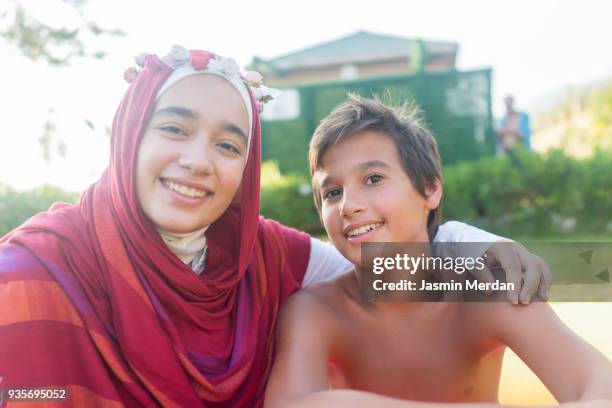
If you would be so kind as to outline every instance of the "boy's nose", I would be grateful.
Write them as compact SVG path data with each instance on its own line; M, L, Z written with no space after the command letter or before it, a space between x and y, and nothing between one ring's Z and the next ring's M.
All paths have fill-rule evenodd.
M365 207L363 202L358 196L358 195L350 192L345 189L343 193L342 200L340 206L340 212L343 217L350 217L360 213L364 211Z

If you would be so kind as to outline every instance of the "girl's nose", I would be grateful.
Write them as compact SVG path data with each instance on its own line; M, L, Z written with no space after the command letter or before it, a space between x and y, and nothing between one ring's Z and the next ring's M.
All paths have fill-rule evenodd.
M199 143L195 146L189 146L187 151L184 151L179 158L179 165L194 175L203 175L212 173L213 169L212 161L210 149L203 144Z

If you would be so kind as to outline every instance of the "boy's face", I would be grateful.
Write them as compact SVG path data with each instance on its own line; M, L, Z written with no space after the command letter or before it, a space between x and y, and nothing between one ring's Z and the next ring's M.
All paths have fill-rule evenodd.
M187 233L206 227L218 219L229 206L240 185L247 157L248 114L239 93L224 79L213 75L203 74L188 77L178 82L167 90L158 100L153 115L140 144L136 169L136 183L139 202L144 212L157 227L176 233Z
M366 130L344 138L323 155L321 168L313 175L319 186L321 197L321 212L324 225L331 241L342 254L354 264L359 267L361 263L360 243L365 242L428 242L427 219L430 210L437 208L441 199L442 190L439 182L427 190L428 198L423 197L413 186L402 165L397 147L391 138L377 131Z

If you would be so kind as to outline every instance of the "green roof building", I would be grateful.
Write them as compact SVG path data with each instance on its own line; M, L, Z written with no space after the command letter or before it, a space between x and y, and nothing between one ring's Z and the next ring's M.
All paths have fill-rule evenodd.
M318 82L338 81L407 74L422 70L429 72L450 70L455 68L458 44L450 42L431 41L371 33L366 31L359 31L353 34L328 42L266 60L255 57L251 66L263 74L267 85L274 86L296 85Z

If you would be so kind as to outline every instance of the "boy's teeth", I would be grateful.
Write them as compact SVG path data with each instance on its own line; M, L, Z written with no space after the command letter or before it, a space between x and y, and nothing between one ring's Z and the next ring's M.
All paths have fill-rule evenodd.
M354 237L361 234L365 233L382 225L382 223L376 223L372 224L369 224L350 231L346 234L350 237Z
M200 198L205 196L207 192L192 188L170 181L166 180L165 183L169 188L183 195L194 198Z

